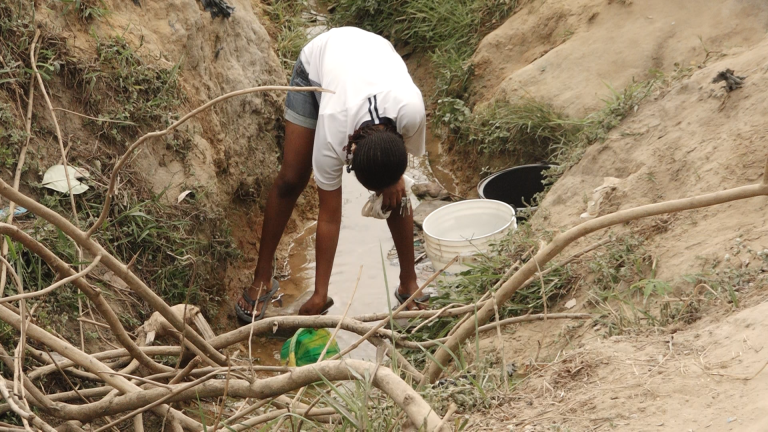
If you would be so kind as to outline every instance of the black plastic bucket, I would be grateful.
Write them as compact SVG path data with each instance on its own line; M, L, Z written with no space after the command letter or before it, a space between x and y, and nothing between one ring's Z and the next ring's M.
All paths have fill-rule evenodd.
M545 164L533 164L509 168L495 173L481 181L477 187L478 193L481 198L497 200L504 202L514 207L518 213L518 219L525 218L528 206L533 211L537 207L531 206L534 196L544 190L544 172L552 166Z

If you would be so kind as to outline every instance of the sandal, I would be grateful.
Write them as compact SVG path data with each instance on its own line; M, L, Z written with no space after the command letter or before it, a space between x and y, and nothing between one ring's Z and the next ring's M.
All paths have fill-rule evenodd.
M246 311L236 302L235 309L236 314L239 319L247 323L251 323L262 319L267 309L272 298L279 289L279 284L276 279L272 279L272 287L270 291L254 300L249 297L247 289L243 290L242 297L251 307L252 312L256 307L258 303L264 303L261 312L254 318L253 314Z
M428 303L431 297L428 293L424 295L413 299L412 303L418 305L423 305L428 306ZM405 294L401 294L396 290L394 294L399 306L406 302L411 295Z

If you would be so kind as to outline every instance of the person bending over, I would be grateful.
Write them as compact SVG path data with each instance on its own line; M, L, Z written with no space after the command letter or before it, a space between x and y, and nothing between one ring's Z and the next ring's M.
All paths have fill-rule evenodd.
M315 38L303 48L294 67L290 85L298 87L320 86L335 93L303 92L288 92L285 104L285 142L282 166L268 196L257 264L252 285L242 293L235 307L238 317L247 322L262 318L269 302L279 287L272 273L272 264L277 247L298 197L307 185L312 171L318 188L319 206L316 240L316 269L314 294L300 307L300 314L313 316L329 309L328 287L340 231L342 202L341 184L343 171L352 172L364 187L382 197L382 210L391 212L387 220L401 264L400 284L395 294L400 303L418 289L414 260L412 214L400 208L408 205L403 175L407 166L408 153L419 156L425 151L426 117L422 94L412 80L402 59L387 40L377 35L357 28L344 27L331 30ZM424 308L428 295L417 299L414 307Z

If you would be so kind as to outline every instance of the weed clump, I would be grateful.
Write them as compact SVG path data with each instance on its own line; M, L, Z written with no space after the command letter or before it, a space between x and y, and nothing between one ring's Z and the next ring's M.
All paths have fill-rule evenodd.
M275 27L273 36L276 42L276 51L284 70L290 74L302 48L309 42L310 38L307 32L308 28L313 25L311 11L307 3L303 1L273 0L266 10L269 18Z
M76 15L79 19L85 23L89 23L95 19L100 19L106 16L109 12L103 0L59 0L64 6L64 13L68 13L70 12Z
M470 113L462 101L454 99L447 100L443 99L438 106L442 114L442 121L452 130L454 146L481 154L502 155L513 161L528 162L544 161L549 159L556 149L571 146L580 139L579 135L585 130L585 121L572 121L549 105L530 99L523 99L516 103L496 102Z
M418 0L389 0L374 2L363 0L339 0L330 19L333 26L350 25L357 26L389 38L395 45L409 45L416 51L428 52L435 71L436 83L435 100L446 97L464 98L473 72L468 62L481 39L500 24L517 6L517 0L452 0L440 1Z
M119 120L124 122L97 122L98 133L104 133L118 143L123 143L126 139L139 133L142 127L151 127L169 123L174 111L185 100L180 85L179 78L181 63L168 68L146 64L133 48L121 36L114 36L109 38L97 40L97 55L95 61L89 64L79 65L77 87L81 92L82 102L89 114L95 117Z

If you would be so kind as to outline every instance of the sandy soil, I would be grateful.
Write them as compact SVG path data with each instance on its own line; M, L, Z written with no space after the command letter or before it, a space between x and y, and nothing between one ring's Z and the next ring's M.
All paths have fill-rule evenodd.
M473 58L477 73L473 83L474 101L484 101L492 97L515 98L527 95L552 103L573 115L582 115L602 106L600 98L610 95L609 85L616 89L622 89L634 80L646 80L651 69L671 71L676 63L681 65L698 64L707 56L706 51L733 53L746 51L764 38L768 9L764 2L753 0L684 0L676 1L654 0L632 1L580 0L527 1L514 16L484 39Z
M634 79L645 79L653 67L670 74L679 67L691 67L690 74L655 92L603 142L593 145L579 162L553 186L532 223L540 229L559 231L579 224L593 190L608 177L618 178L618 189L602 204L600 215L645 204L708 193L761 181L767 155L765 146L768 84L768 9L763 2L745 1L614 2L576 0L530 2L485 40L474 57L478 72L475 82L476 100L480 102L496 97L512 98L526 93L579 116L600 107L607 83L620 90ZM703 319L695 324L639 331L635 335L607 337L595 323L561 322L525 324L504 333L505 359L518 365L516 390L503 395L500 407L472 416L471 430L547 431L552 430L768 431L766 412L768 373L760 369L766 364L766 270L763 266L761 275L743 296L738 308L716 301L707 305ZM760 269L764 262L745 252L768 249L768 198L756 198L616 228L619 232L642 224L653 232L645 246L657 261L657 278L676 284L683 275L700 271L705 264L721 268ZM744 87L729 94L711 80L726 67L748 77ZM482 341L487 353L497 352L497 339L490 333ZM594 312L577 291L578 306L573 310ZM597 233L573 247L580 247L604 237L607 233Z

